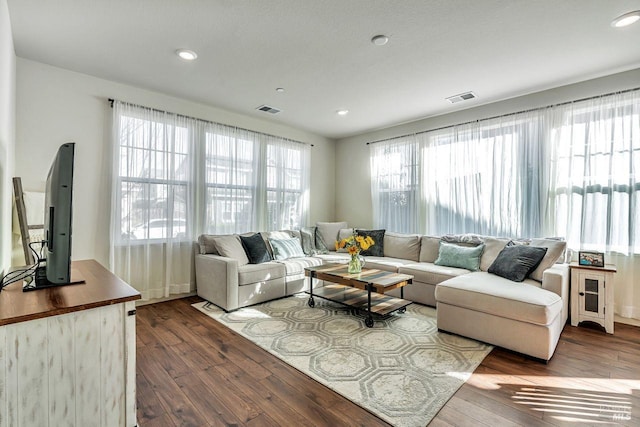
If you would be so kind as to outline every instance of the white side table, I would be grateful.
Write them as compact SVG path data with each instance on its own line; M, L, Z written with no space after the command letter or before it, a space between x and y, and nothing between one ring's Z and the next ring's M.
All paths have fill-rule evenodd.
M607 264L603 267L596 267L580 265L573 261L570 265L571 271L571 325L576 326L583 321L591 321L604 327L607 333L614 334L614 274L617 270L615 265Z

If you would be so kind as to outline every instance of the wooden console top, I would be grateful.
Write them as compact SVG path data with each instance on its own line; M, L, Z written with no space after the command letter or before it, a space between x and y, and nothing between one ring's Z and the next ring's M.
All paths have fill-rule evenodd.
M84 279L85 283L75 284L41 289L28 292L22 292L22 280L8 286L0 292L0 326L73 312L140 299L140 293L110 272L95 260L83 260L81 261L73 261L71 266L72 278L77 277Z

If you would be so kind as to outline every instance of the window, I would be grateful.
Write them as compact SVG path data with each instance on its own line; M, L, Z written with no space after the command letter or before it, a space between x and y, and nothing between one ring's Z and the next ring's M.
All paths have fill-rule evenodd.
M465 124L374 144L371 150L373 210L376 227L438 235L453 233L473 233L514 237L557 236L567 238L570 248L640 254L640 105L640 89L628 92ZM418 221L411 215L423 209ZM412 153L420 151L414 162ZM405 200L415 201L403 207Z
M560 108L556 111L551 136L555 152L553 158L554 184L551 196L556 230L564 231L570 245L586 249L607 250L623 253L640 253L640 202L640 95L632 93L599 98Z
M245 232L255 229L257 217L256 205L257 201L257 160L258 154L252 141L227 135L207 132L206 137L205 177L206 193L205 233L221 233Z
M171 238L185 238L187 234L187 201L189 148L187 143L189 131L184 127L124 115L120 117L118 184L120 197L114 199L119 205L120 238L124 239L141 240Z
M438 235L453 233L473 233L489 235L520 237L538 237L541 229L539 172L542 168L540 154L539 133L537 116L527 113L497 119L457 126L439 131L430 132L424 144L425 199L429 232Z
M119 103L114 112L115 133L117 140L115 157L117 180L113 199L117 209L113 227L119 227L118 240L139 242L168 239L194 240L201 233L238 233L261 230L292 229L306 224L308 207L309 165L310 150L308 145L271 136L140 107Z
M110 269L141 292L144 299L157 298L192 290L191 263L193 252L192 242L202 233L221 234L294 228L306 224L308 213L310 146L294 141L115 101L113 107L114 139L110 254Z

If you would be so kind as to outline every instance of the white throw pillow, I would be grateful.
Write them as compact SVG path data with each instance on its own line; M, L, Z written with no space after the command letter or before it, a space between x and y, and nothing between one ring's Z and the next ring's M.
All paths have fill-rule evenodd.
M481 258L480 267L480 271L488 271L489 267L491 266L505 246L509 243L510 239L505 239L489 237L484 237L485 247L484 251Z
M249 264L249 260L238 235L234 234L235 235L212 236L212 240L218 252L221 256L238 260L238 265L241 266Z
M542 282L543 274L544 271L554 265L563 254L566 247L566 242L564 241L548 239L532 239L530 245L537 247L546 247L547 251L544 257L538 266L529 276L529 278Z
M348 222L316 222L317 230L317 235L322 241L326 247L330 251L335 251L335 244L338 238L340 230L348 228Z

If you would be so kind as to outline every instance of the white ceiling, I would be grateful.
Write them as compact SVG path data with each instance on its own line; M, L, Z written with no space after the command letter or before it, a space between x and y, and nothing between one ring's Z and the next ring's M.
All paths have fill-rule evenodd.
M222 0L8 0L16 54L21 57L286 124L332 138L338 138L640 67L640 23L619 30L609 24L616 16L640 8L639 0ZM443 98L472 90L478 95L478 99L452 105ZM190 64L178 59L175 54L177 47L196 50L200 58ZM386 46L374 46L369 40L379 33L391 37ZM254 110L264 103L283 110L276 116ZM351 112L343 118L334 112L345 108ZM287 90L277 94L277 86Z

